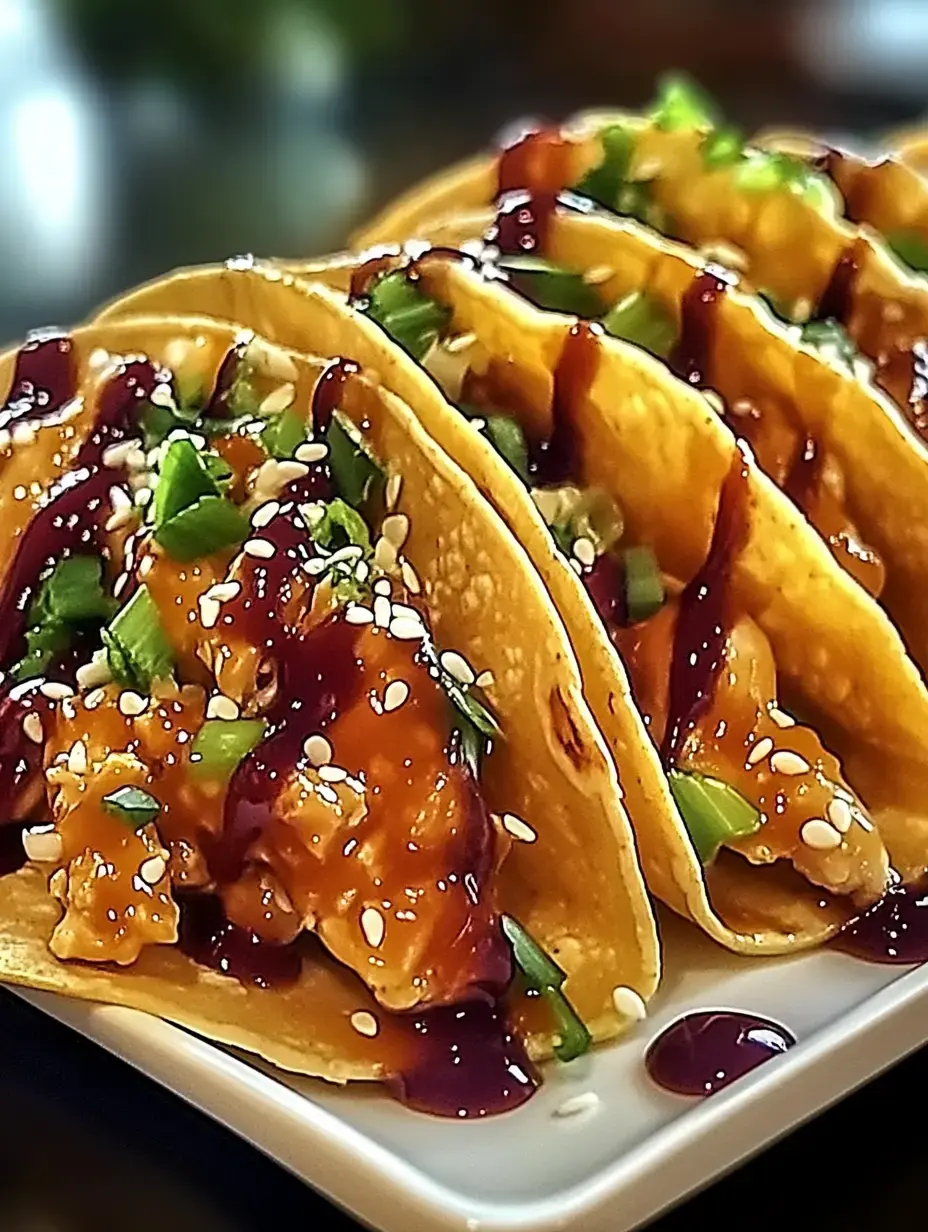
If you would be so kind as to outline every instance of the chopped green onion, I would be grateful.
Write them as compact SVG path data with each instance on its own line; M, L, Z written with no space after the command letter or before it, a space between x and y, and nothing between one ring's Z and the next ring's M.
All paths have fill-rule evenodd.
M781 151L748 149L736 170L736 185L747 192L763 192L784 189L806 197L809 203L820 213L835 213L837 188L812 166L796 156Z
M631 624L639 623L654 614L664 603L665 591L659 568L653 550L645 545L625 549L623 553L625 599L628 619Z
M738 164L743 158L745 153L745 142L741 131L729 125L707 131L701 143L700 149L704 165L709 170Z
M115 604L104 591L102 583L103 562L97 557L75 555L61 560L44 580L29 607L26 622L26 655L11 669L14 680L24 681L42 674L54 657L70 644L76 626L111 617Z
M580 180L574 188L577 193L587 197L608 209L614 209L620 193L627 180L635 144L635 132L624 124L615 124L607 127L598 135L603 151L603 160Z
M701 861L705 864L714 859L721 845L755 834L762 824L759 811L733 788L720 780L694 772L673 769L667 774L671 791L692 842Z
M855 362L858 354L857 349L843 325L835 319L810 321L801 327L801 342L818 351L821 356L844 367L853 375Z
M239 364L236 375L228 389L224 400L226 406L233 417L254 417L259 413L260 399L250 380L251 369L249 364L243 359Z
M592 1041L590 1033L561 990L567 976L522 925L511 915L503 914L500 919L503 932L512 949L514 960L522 974L527 986L545 998L556 1019L559 1038L554 1050L557 1057L564 1062L574 1060L588 1051Z
M203 409L203 388L200 378L196 375L186 378L175 376L175 404L171 407L149 402L143 403L139 416L139 423L143 432L145 449L150 449L160 444L176 428L190 428L198 421Z
M139 424L142 431L146 450L151 449L162 443L172 430L179 426L177 417L170 408L148 402L143 407L139 416Z
M233 472L226 459L218 454L203 454L201 458L208 474L220 488L230 482L233 477Z
M670 74L660 80L657 100L650 112L650 117L658 128L667 131L714 127L716 120L713 107L708 97L696 84L684 77Z
M510 284L522 295L540 308L586 318L596 317L601 313L603 306L602 298L595 287L585 282L580 272L571 270L540 257L527 255L501 256L497 263L499 269L510 275Z
M380 467L358 442L353 438L337 413L331 419L326 436L329 452L329 462L334 482L339 494L350 506L357 507L370 498L374 487L380 483L383 477Z
M422 359L447 328L451 318L451 309L428 297L409 280L404 272L396 271L382 275L373 282L369 292L369 300L366 312L374 320L401 346L417 359Z
M570 558L575 540L582 538L590 540L597 556L609 550L620 538L624 527L621 511L611 496L598 488L581 489L572 485L564 485L556 488L536 488L532 490L532 497L559 547Z
M644 291L632 291L617 302L601 320L604 329L611 335L643 348L658 358L664 359L668 358L677 340L677 331L670 316L656 299Z
M105 811L116 817L135 831L155 820L161 809L161 804L154 796L137 787L127 785L102 798L102 803Z
M154 533L154 537L176 561L189 561L208 555L223 548L238 545L248 537L250 529L249 520L235 504L221 496L204 496L162 524Z
M190 769L196 776L216 781L225 781L243 759L263 738L268 724L262 719L247 719L227 720L211 719L204 722L197 734L191 747Z
M502 732L495 718L489 710L474 694L471 687L463 684L442 666L439 651L428 638L421 643L420 653L428 666L431 675L441 685L457 713L456 717L464 722L457 723L463 754L478 778L481 756L490 751L493 741L501 738Z
M886 236L887 242L897 257L915 271L924 273L928 271L928 239L922 234L912 231L895 231Z
M146 586L142 584L129 602L102 632L103 641L108 653L109 666L113 676L119 682L147 694L153 681L163 679L170 675L174 659L173 652L161 626L158 610Z
M209 472L196 448L189 439L180 439L171 442L161 461L153 502L154 514L154 523L156 530L166 522L204 496L220 496L220 491L217 484Z
M512 469L525 483L529 480L529 460L527 443L524 432L515 417L498 414L488 414L485 419L485 432L492 444Z
M272 418L260 435L261 442L268 454L272 457L280 459L289 459L293 457L297 449L308 438L308 426L303 418L291 410L285 410Z
M329 550L336 550L349 545L361 546L366 556L371 550L370 534L367 525L361 515L341 498L335 498L324 505L310 508L319 508L319 516L313 519L309 527L310 535L314 541Z

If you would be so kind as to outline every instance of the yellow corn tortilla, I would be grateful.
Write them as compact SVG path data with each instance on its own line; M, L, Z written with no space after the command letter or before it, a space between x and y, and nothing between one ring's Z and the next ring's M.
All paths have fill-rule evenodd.
M877 234L841 218L843 203L833 184L821 177L825 192L814 198L782 186L766 190L741 188L733 167L706 168L700 147L705 131L697 129L662 130L644 117L615 112L581 114L560 129L569 142L569 183L573 185L603 158L598 134L611 124L620 123L637 133L629 176L648 181L651 200L671 218L675 236L698 247L724 243L740 251L743 271L753 286L769 293L791 318L805 319L823 296L838 260L849 246L857 242L860 271L855 280L845 324L861 349L873 358L879 347L873 340L885 301L903 306L909 337L928 335L928 282L907 273ZM355 250L417 237L429 220L455 212L488 207L498 194L498 154L490 152L431 177L398 198L350 239Z
M351 353L412 407L426 430L471 476L525 547L571 633L583 679L583 690L618 764L648 883L656 895L732 949L744 954L781 953L817 944L834 930L808 908L821 897L808 883L735 861L719 861L714 871L714 906L708 902L705 879L642 721L631 706L627 677L578 578L558 552L527 491L481 434L468 427L427 374L339 292L309 284L277 267L248 266L183 270L108 307L105 316L176 304L184 309L255 321L285 344L307 331L336 345L348 319L355 322ZM838 568L824 545L771 482L752 467L750 489L753 512L751 538L732 565L735 600L766 632L774 648L784 698L812 722L842 759L848 779L868 805L894 860L907 877L919 875L928 863L928 696L895 631L874 602ZM670 376L662 364L634 348L609 338L591 395L583 438L586 480L613 492L635 537L653 544L664 568L682 580L692 576L707 552L722 480L732 460L735 441L700 394ZM473 332L487 353L515 366L534 407L532 428L547 430L553 371L572 318L538 312L504 289L484 282L460 263L431 260L419 271L425 290L453 309L453 332ZM344 287L351 263L343 256L330 266L331 281Z
M514 843L498 875L500 909L516 915L568 973L565 991L597 1039L612 1037L624 1026L612 1002L615 986L632 987L647 1001L656 987L660 965L656 932L613 765L582 696L578 672L563 626L521 547L464 472L436 446L401 400L362 373L345 384L340 410L353 421L389 475L402 475L397 508L410 516L411 528L404 552L421 580L432 630L438 643L458 649L495 680L486 691L504 734L482 775L484 798L492 811L514 811L537 831L535 843ZM383 1077L376 1041L345 1029L345 1018L356 1009L378 1009L358 978L320 953L294 988L260 992L198 966L173 947L148 947L129 969L59 962L46 944L59 911L36 867L0 878L0 980L146 1010L228 1044L252 1051L286 1069L336 1080ZM99 353L144 355L166 364L178 339L193 340L211 374L242 333L236 324L179 316L121 320L74 331L81 389L99 367ZM352 349L350 322L331 346L315 334L309 317L302 334L303 345L316 344L323 359L287 351L285 358L304 376L319 377L334 355ZM532 1056L549 1056L554 1038L547 1031L534 1033L526 1040ZM14 356L8 354L0 362L8 383ZM77 430L90 430L89 410Z
M754 296L733 287L719 301L715 318L715 356L712 366L715 390L730 406L740 399L791 403L807 432L840 464L845 484L845 506L867 545L877 550L886 566L886 584L881 600L924 676L928 672L928 444L911 428L903 413L858 364L853 372L803 343ZM634 222L598 212L589 214L558 210L547 225L544 256L574 271L597 270L597 289L608 306L632 291L644 291L663 307L679 330L683 297L705 262L691 247L665 239ZM494 215L484 209L424 223L420 238L435 244L455 247L483 236ZM350 275L337 263L325 268L321 262L297 267L307 277L322 276L347 290Z

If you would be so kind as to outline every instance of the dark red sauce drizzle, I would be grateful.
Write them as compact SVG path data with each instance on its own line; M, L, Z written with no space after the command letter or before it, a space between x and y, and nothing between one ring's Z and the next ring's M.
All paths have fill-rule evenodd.
M706 1096L722 1089L765 1062L784 1053L796 1043L796 1037L784 1027L768 1019L746 1012L724 1011L701 1011L684 1015L662 1031L650 1045L646 1053L645 1064L650 1077L660 1086L677 1094L691 1096Z
M928 961L928 885L924 880L916 884L892 886L881 900L843 928L831 943L836 948L857 958L872 962L887 964L914 964Z
M571 170L571 146L557 128L542 128L525 134L499 153L497 193L499 195L518 189L526 189L532 192L556 195L569 185Z
M0 430L9 428L21 418L40 420L55 415L74 394L76 387L76 373L72 339L64 335L31 338L18 352L11 387L0 415Z
M237 377L247 348L245 343L240 343L230 349L224 357L217 372L212 391L207 401L204 413L212 418L221 419L228 415L228 396Z
M417 1110L443 1116L465 1118L492 1115L517 1108L531 1097L540 1082L537 1072L528 1058L521 1040L507 1025L502 1007L484 1002L468 1002L408 1016L409 1029L413 1037L415 1062L402 1073L390 1077L388 1087L401 1102Z
M695 277L682 298L680 335L669 360L670 366L683 379L695 387L701 388L711 384L711 373L718 307L730 284L722 274L712 267L707 267Z
M7 810L12 807L24 786L42 766L43 746L29 739L24 730L23 723L29 713L34 711L43 719L53 708L52 702L39 691L40 681L36 680L28 683L6 687L0 695L0 796Z
M220 898L210 894L177 895L180 910L179 947L196 962L234 978L245 984L253 984L262 988L282 987L296 982L300 974L302 959L301 947L298 940L285 945L267 943L250 930L237 926L226 918Z
M335 358L325 369L314 389L311 410L313 430L316 435L323 435L328 428L334 411L338 409L343 395L343 388L348 379L359 372L359 366L354 362L345 358Z
M383 253L372 257L365 261L353 271L350 279L349 296L350 302L355 303L366 299L372 283L383 274L390 272L403 264L403 257L397 253Z
M860 272L861 254L860 240L856 240L846 248L839 258L817 307L817 317L824 320L831 319L844 322L851 313L856 280Z
M596 323L578 322L567 333L553 377L552 408L552 431L548 440L537 444L532 452L530 472L538 484L561 484L579 474L577 416L579 407L588 396L598 369L599 359L599 342L603 335L602 327Z
M743 542L747 532L746 506L748 470L745 456L739 443L721 491L717 515L708 554L702 567L688 584L681 595L670 669L667 722L661 752L665 765L672 767L689 733L709 704L715 684L723 663L728 621L729 572L731 561Z
M506 194L500 199L494 223L487 234L487 242L496 245L503 255L540 254L546 246L550 223L557 204L557 195L520 191Z
M799 508L805 509L812 500L821 482L824 463L824 458L814 438L806 437L802 441L783 484L783 490Z
M599 556L592 567L584 572L582 579L589 595L607 631L623 627L629 622L625 594L625 579L623 566L615 555L607 552Z
M27 859L22 841L22 833L24 828L21 823L14 822L0 821L0 877L15 872L27 863Z
M129 362L107 382L100 394L94 428L78 451L70 470L44 493L39 502L39 507L18 543L15 556L0 594L0 662L6 662L17 647L22 636L25 613L32 591L44 569L69 553L88 547L98 547L101 534L101 516L110 487L122 477L120 470L102 466L102 454L108 446L124 438L134 410L140 401L147 398L158 381L158 371L146 360Z

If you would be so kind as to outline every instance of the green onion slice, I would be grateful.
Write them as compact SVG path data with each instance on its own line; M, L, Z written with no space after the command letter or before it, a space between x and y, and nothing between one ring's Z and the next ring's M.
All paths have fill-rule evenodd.
M928 272L928 241L923 234L912 231L895 231L886 236L887 242L895 255L912 269L918 272Z
M175 560L190 561L210 554L223 548L240 544L248 537L250 526L248 518L229 500L220 496L204 496L160 526L153 536Z
M668 779L672 794L700 860L705 864L713 861L721 845L755 834L762 824L759 811L733 788L720 780L694 772L675 769L669 770Z
M671 317L656 299L644 291L632 291L617 302L600 320L604 328L611 335L643 348L658 358L665 359L669 357L677 340L677 331Z
M119 683L147 693L153 681L163 679L170 675L174 660L172 648L163 631L157 607L144 583L137 590L127 605L120 611L101 635L107 651L109 666L113 676Z
M308 439L308 426L303 418L293 411L288 409L273 417L260 435L261 443L270 456L280 459L289 459L293 457L298 447Z
M711 130L705 134L700 146L704 166L710 170L734 165L742 161L745 155L745 140L740 130L731 126L723 126Z
M42 674L54 657L69 646L77 626L110 618L116 605L105 592L102 583L103 562L99 557L77 555L61 559L41 584L29 607L26 623L26 652L22 660L12 668L14 680L24 681Z
M801 341L819 352L825 358L844 366L853 375L855 361L858 355L857 349L843 325L833 318L819 321L808 321L801 329Z
M102 798L104 811L114 816L134 830L138 830L156 819L161 809L161 804L155 797L142 789L127 785Z
M219 486L209 472L194 444L188 439L180 439L171 442L161 462L153 503L154 513L154 524L156 529L204 496L220 496Z
M694 82L680 75L667 75L659 83L658 97L650 112L650 117L656 126L665 131L673 131L714 127L716 122L713 106L709 98Z
M626 607L629 622L635 624L647 619L662 607L665 599L665 588L653 550L647 546L637 546L625 549L622 556L624 568L624 580Z
M473 686L464 685L441 665L440 652L430 640L426 639L421 644L420 653L428 666L431 675L444 689L456 713L456 726L463 754L474 775L479 778L480 766L483 756L491 750L493 742L502 737L502 731L494 716L473 692Z
M356 508L370 499L375 488L382 482L383 474L379 466L361 444L353 439L341 417L336 413L331 419L326 435L329 453L328 459L334 483L344 501Z
M509 275L510 283L518 292L542 309L588 318L596 317L601 313L603 306L602 299L595 286L585 282L581 273L537 256L526 254L499 257L497 267Z
M469 419L484 419L484 432L496 450L523 481L527 483L529 478L529 458L527 441L521 426L515 417L470 403L459 403L458 410Z
M627 180L635 144L635 132L626 125L616 124L607 127L598 135L603 152L602 162L587 173L576 185L574 191L589 198L608 209L614 209L620 193Z
M528 987L545 997L556 1019L559 1041L555 1046L555 1054L563 1062L574 1060L588 1051L592 1041L590 1033L561 990L567 975L550 957L518 920L505 913L501 918L502 930L512 948L513 957Z
M228 720L210 719L205 721L195 737L191 750L190 769L196 776L215 781L225 781L244 758L263 738L268 724L262 719L246 719Z
M311 538L325 549L332 551L351 545L361 546L367 556L371 550L370 532L362 516L353 508L340 498L335 498L324 505L310 506L311 511L318 509L318 516L310 519L309 530Z
M417 359L421 359L444 333L451 319L451 309L430 298L413 284L401 270L380 275L371 285L366 313L374 320L401 346Z

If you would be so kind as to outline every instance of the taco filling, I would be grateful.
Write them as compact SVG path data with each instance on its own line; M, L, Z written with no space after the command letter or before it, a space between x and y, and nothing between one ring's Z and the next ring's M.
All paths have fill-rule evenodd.
M528 1099L538 1080L500 1002L517 972L520 987L544 998L558 1029L557 1055L568 1060L589 1047L590 1035L560 990L565 974L497 901L494 879L514 840L535 837L527 821L491 815L481 789L481 764L503 735L481 696L481 677L453 647L436 648L414 568L402 555L410 518L394 511L399 477L388 480L337 405L356 365L334 360L311 390L286 355L247 338L226 355L211 386L205 383L194 344L179 338L170 369L137 357L94 356L94 378L79 390L68 338L33 342L22 351L3 419L1 630L4 683L0 783L10 807L0 837L0 873L30 862L43 870L62 911L48 943L61 962L132 966L149 947L173 946L233 979L271 989L295 982L320 946L372 994L372 1008L350 1016L354 1031L383 1041L389 1081L408 1104L451 1115L500 1111ZM467 1074L451 1070L460 1044Z
M740 452L724 486L709 554L697 575L687 580L666 576L648 544L627 541L620 505L608 494L584 483L575 412L596 372L601 325L577 324L568 334L555 372L550 436L535 440L526 434L520 412L530 394L519 384L518 371L484 352L473 335L451 335L449 308L429 297L410 270L368 269L368 287L355 284L355 301L418 359L475 429L484 433L526 485L554 540L586 588L608 634L627 667L635 697L657 749L691 840L705 865L709 889L726 882L730 858L736 855L756 865L787 865L804 880L828 892L823 904L839 921L883 897L891 877L886 849L864 806L845 782L840 764L813 729L798 721L779 700L776 661L767 636L749 615L736 609L727 582L729 565L748 530L746 468ZM750 919L749 902L728 910L741 923Z

